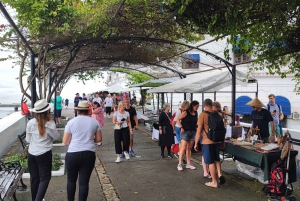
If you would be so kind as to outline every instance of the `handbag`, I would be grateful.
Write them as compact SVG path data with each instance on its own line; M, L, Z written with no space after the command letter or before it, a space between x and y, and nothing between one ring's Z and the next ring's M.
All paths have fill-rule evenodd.
M114 129L116 130L120 130L122 128L122 124L115 124Z

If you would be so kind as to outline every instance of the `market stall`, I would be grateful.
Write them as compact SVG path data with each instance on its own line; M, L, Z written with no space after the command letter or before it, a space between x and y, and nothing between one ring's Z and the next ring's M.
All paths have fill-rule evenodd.
M234 160L237 160L242 163L256 167L260 167L264 174L264 181L269 181L270 175L271 165L279 159L281 155L281 151L279 148L271 149L272 150L263 149L264 146L268 146L268 144L262 144L258 143L254 145L252 143L248 143L243 141L240 141L233 139L226 141L223 151L233 156ZM296 157L299 151L294 150L290 150L289 177L289 182L292 183L297 181L296 170ZM274 143L268 143L273 146Z

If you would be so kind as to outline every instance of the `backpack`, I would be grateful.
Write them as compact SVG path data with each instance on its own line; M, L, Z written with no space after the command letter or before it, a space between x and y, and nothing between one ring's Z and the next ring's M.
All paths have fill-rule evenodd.
M287 189L287 185L285 184L285 180L286 170L284 169L284 165L282 160L278 159L277 161L273 163L271 169L269 182L264 186L263 191L267 196L267 194L280 195L285 195Z
M204 130L208 138L214 142L220 142L224 141L224 140L226 133L226 128L224 127L224 123L222 117L217 113L219 112L207 112L205 113L209 114L208 119L209 130L207 132Z
M174 119L176 115L176 113L175 111L170 119L170 124L173 125ZM181 107L179 110L182 112L182 111Z

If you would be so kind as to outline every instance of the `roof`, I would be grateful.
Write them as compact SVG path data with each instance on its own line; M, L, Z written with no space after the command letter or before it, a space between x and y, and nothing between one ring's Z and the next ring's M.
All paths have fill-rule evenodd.
M230 72L226 70L227 71L216 72L212 72L197 74L192 75L185 78L166 85L148 90L148 93L160 93L164 92L187 93L194 93L213 92L218 91L232 84L232 76ZM236 83L239 85L246 85L247 81L247 75L244 73L240 71L236 71Z
M153 79L137 84L132 85L129 87L157 87L161 86L165 84L172 83L181 79L180 77L169 77L167 78Z

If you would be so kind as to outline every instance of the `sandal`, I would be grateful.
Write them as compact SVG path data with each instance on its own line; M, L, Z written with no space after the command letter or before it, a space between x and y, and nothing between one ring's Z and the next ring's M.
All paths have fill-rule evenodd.
M219 181L220 185L224 184L226 182L224 177L222 175L219 177Z
M203 178L211 179L211 175L209 174L208 173L205 177L203 174Z

